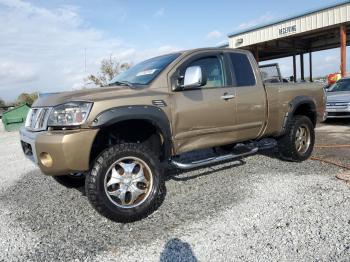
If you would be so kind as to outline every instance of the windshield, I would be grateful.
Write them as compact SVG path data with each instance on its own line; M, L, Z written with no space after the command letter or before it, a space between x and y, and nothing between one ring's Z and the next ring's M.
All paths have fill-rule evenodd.
M110 85L115 84L141 85L146 85L150 83L160 72L181 54L177 53L175 54L170 54L152 58L137 64L129 69L113 78L110 82Z
M345 80L340 80L331 86L328 91L331 92L339 92L350 91L350 79L345 79L347 80L343 79Z

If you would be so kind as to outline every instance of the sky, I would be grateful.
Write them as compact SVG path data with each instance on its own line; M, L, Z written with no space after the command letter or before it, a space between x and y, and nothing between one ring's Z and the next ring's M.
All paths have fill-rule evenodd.
M82 88L86 75L98 72L101 59L112 57L122 62L136 63L152 56L183 49L217 46L228 41L227 34L281 18L292 16L310 9L318 8L338 2L333 0L289 0L281 1L263 0L238 1L226 0L207 1L135 0L73 0L69 1L45 0L0 0L0 97L10 102L23 92L55 92ZM335 49L314 54L314 76L322 76L339 70L339 50ZM279 59L283 76L290 76L292 72L291 58Z

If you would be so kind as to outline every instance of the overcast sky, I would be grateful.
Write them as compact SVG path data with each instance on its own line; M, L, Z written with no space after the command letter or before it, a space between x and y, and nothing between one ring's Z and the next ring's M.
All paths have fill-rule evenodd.
M112 56L122 61L134 63L149 57L174 50L208 46L215 46L227 41L227 34L239 30L277 19L294 15L307 10L320 7L337 2L330 0L293 0L277 1L267 0L233 1L229 0L201 1L132 0L128 1L116 0L86 0L74 1L38 0L34 1L10 0L0 0L0 96L8 101L14 100L21 92L51 92L74 89L82 86L84 77L88 74L97 72L101 60ZM339 49L315 54L314 76L327 74L339 70ZM291 76L291 58L280 60L283 75ZM84 54L86 48L87 65L86 72Z

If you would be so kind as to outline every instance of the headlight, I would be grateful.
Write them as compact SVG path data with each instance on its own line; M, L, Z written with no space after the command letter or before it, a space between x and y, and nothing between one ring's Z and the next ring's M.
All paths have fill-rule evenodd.
M53 108L49 117L48 124L48 126L77 126L83 124L86 120L90 112L92 105L92 103L88 102L71 102L57 106Z

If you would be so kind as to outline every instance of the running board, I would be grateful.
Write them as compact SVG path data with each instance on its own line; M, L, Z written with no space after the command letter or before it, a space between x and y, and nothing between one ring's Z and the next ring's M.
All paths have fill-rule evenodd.
M259 149L257 146L249 151L241 154L234 154L232 153L225 155L214 157L209 158L196 161L189 163L184 163L176 161L172 159L171 162L174 166L178 168L183 170L187 170L196 168L210 165L226 161L232 160L239 159L243 157L257 153Z

